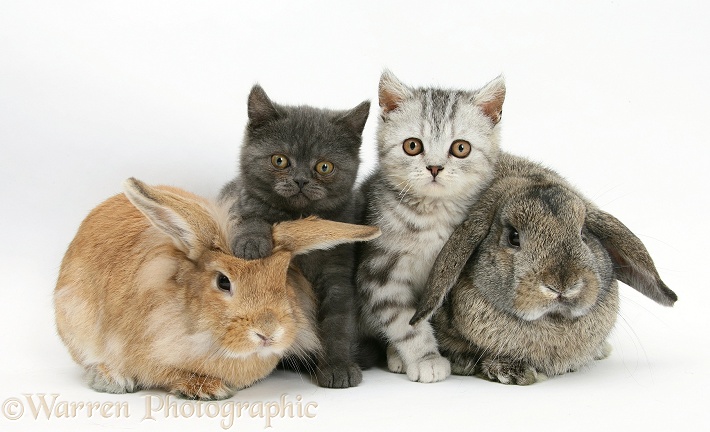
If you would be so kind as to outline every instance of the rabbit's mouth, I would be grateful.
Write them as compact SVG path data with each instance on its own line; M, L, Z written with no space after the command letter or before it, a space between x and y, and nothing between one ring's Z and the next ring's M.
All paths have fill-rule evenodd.
M541 319L548 319L556 321L567 320L573 320L585 315L589 312L592 306L582 305L575 301L571 301L562 297L549 301L544 304L540 304L536 307L527 308L523 310L519 309L515 310L515 314L525 321L535 321Z
M241 360L255 356L264 358L265 357L275 356L280 357L285 353L285 347L281 344L277 344L275 343L267 345L263 343L259 343L252 349L245 352L238 352L228 349L224 349L225 357L233 359L239 359Z

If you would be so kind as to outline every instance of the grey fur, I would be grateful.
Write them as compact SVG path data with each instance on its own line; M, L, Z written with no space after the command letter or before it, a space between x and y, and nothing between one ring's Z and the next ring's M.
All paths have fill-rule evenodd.
M499 151L497 123L500 115L490 116L485 111L499 113L504 98L505 90L502 79L496 79L480 90L470 92L432 88L409 88L386 70L381 77L379 99L382 110L378 131L378 148L379 164L376 170L363 184L361 190L367 201L363 222L379 226L383 236L362 246L358 262L357 284L363 333L383 338L388 345L388 366L392 372L406 372L410 380L424 382L440 381L450 374L448 361L439 355L433 332L428 323L415 327L408 325L434 259L452 231L466 217L468 208L476 199L479 193L492 178L493 166ZM458 159L449 152L451 147L457 140L465 140L472 146L470 155ZM404 141L414 137L422 142L423 152L411 156L403 150ZM430 167L438 167L437 175Z
M271 227L272 223L310 216L350 223L356 223L362 202L353 189L359 165L359 152L362 132L369 113L369 102L365 101L350 111L336 111L305 106L284 106L273 103L259 85L255 85L249 95L248 106L249 118L241 151L239 175L221 189L220 200L230 207L230 217L233 221L232 251L239 257L253 259L270 255L272 250ZM317 357L316 377L319 385L327 387L348 387L360 384L362 377L360 369L354 360L355 352L356 323L354 295L354 250L352 245L342 245L326 252L316 251L298 258L294 261L314 287L319 301L318 320L319 332L324 350ZM291 163L286 169L278 169L272 163L272 155L285 155ZM335 168L326 176L316 172L316 165L323 161L331 162Z
M427 282L427 288L412 324L420 323L435 310L432 321L442 353L451 360L453 372L466 375L479 374L485 378L509 384L530 384L550 376L577 370L594 359L604 358L611 351L606 339L615 322L618 309L618 279L624 281L647 296L664 305L672 305L678 298L661 280L651 258L640 240L614 217L600 210L555 172L525 159L501 153L494 180L472 208L468 217L453 233L437 258ZM519 246L509 239L512 228L519 234Z

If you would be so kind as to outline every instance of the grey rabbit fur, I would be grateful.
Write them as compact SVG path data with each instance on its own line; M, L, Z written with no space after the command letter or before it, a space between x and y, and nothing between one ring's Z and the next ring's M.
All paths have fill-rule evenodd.
M502 152L492 182L472 207L466 220L456 228L436 259L418 308L410 323L414 325L430 316L441 352L451 361L453 374L474 375L507 384L525 385L581 368L595 359L606 358L612 349L606 340L615 323L619 306L618 279L662 305L672 306L678 297L662 281L647 250L640 240L616 218L601 210L579 193L558 173L525 159Z

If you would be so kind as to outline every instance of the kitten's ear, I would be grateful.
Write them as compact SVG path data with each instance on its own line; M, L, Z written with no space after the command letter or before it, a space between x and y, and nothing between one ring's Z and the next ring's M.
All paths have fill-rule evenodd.
M280 115L276 108L263 89L259 84L255 84L252 88L248 97L248 115L250 126L256 128L270 121L277 119Z
M370 101L364 101L338 118L336 120L343 123L353 132L357 135L361 135L369 115L370 105Z
M505 97L506 90L503 76L501 75L491 81L482 88L476 92L473 99L475 104L480 107L484 114L492 120L494 126L500 121L502 114L502 108Z
M385 114L398 108L402 101L413 96L411 89L401 83L393 73L386 69L385 69L381 76L379 84L379 104Z

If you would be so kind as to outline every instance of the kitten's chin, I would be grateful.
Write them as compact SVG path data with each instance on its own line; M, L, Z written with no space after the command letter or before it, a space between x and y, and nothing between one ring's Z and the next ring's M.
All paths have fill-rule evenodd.
M299 192L287 198L287 200L292 207L297 208L304 208L308 206L312 202L303 192Z
M419 194L425 197L434 198L442 198L451 196L457 194L457 188L439 181L429 181L419 189Z

